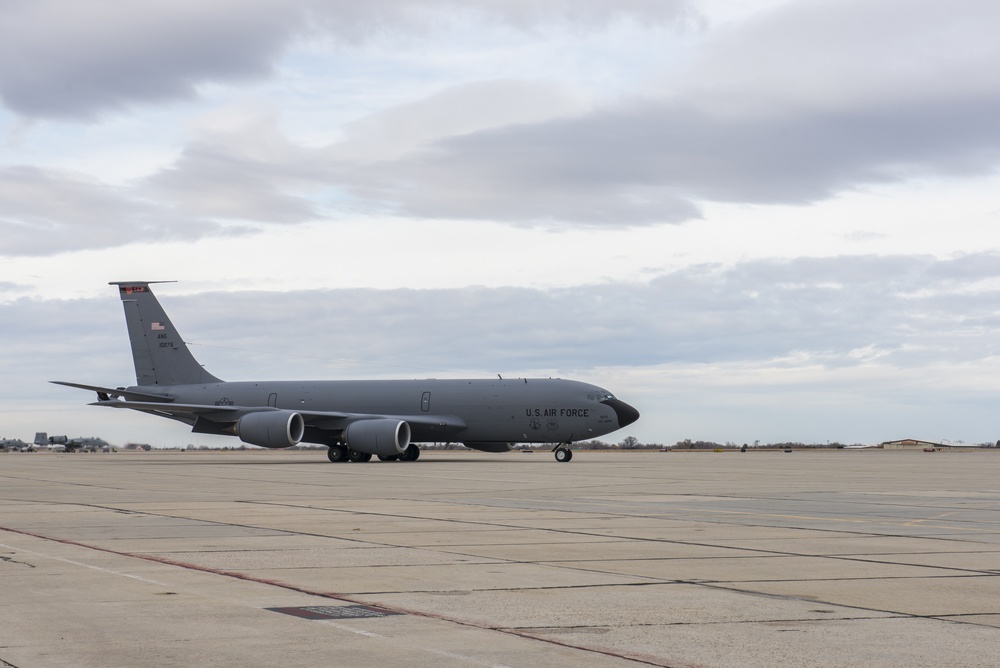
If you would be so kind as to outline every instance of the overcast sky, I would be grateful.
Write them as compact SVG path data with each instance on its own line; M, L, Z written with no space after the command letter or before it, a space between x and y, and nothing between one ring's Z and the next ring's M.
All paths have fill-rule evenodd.
M86 406L90 394L46 383L54 379L113 386L135 383L124 320L113 280L176 280L156 292L199 360L223 379L557 376L599 384L642 411L641 421L607 438L670 444L680 440L873 443L903 437L979 442L1000 440L1000 8L995 0L437 0L136 0L12 0L0 7L0 436L31 439L36 431L171 445L211 442L168 420Z

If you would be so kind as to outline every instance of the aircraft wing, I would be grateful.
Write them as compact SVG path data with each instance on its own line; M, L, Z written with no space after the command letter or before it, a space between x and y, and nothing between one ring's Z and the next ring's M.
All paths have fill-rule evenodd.
M156 414L192 424L197 421L207 421L226 426L233 424L242 416L254 412L283 410L270 407L227 406L200 404L182 404L160 401L125 401L110 399L91 403L90 405L129 409ZM322 430L340 430L351 422L361 420L391 418L405 421L412 426L432 427L445 433L457 432L466 428L466 422L457 416L427 415L388 415L331 411L290 411L299 413L305 421L306 425Z

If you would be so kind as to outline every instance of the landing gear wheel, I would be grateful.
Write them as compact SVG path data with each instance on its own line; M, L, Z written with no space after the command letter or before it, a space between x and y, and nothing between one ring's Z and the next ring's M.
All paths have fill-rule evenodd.
M420 450L417 446L410 444L406 449L399 457L400 461L415 461L419 458L420 454Z
M348 459L352 462L369 462L372 458L372 453L366 453L351 449L348 454Z
M569 462L572 458L572 451L566 448L557 448L554 452L555 460L562 463Z
M391 455L387 456L383 455L378 455L378 459L381 461L395 461L399 460L399 456L397 455Z
M348 451L343 445L332 445L329 446L327 455L330 462L340 463L348 460Z

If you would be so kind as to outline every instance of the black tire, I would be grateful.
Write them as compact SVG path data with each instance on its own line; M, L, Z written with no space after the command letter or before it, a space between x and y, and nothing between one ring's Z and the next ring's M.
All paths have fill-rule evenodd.
M348 461L348 451L343 445L332 445L329 446L327 455L330 462L337 463Z
M557 448L554 453L556 461L562 463L569 462L572 458L572 451L566 448Z
M385 455L378 455L378 459L381 461L395 461L399 460L399 456L395 455L383 456Z
M372 453L366 453L351 449L348 454L348 457L351 462L369 462L372 458Z
M415 461L419 458L420 454L420 450L417 446L410 444L406 449L399 457L400 461Z

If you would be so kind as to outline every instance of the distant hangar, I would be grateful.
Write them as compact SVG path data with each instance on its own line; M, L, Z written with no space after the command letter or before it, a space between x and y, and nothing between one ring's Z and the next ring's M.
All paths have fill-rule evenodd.
M884 449L917 450L927 450L989 447L984 445L968 444L942 443L916 439L901 439L881 443L880 447Z

